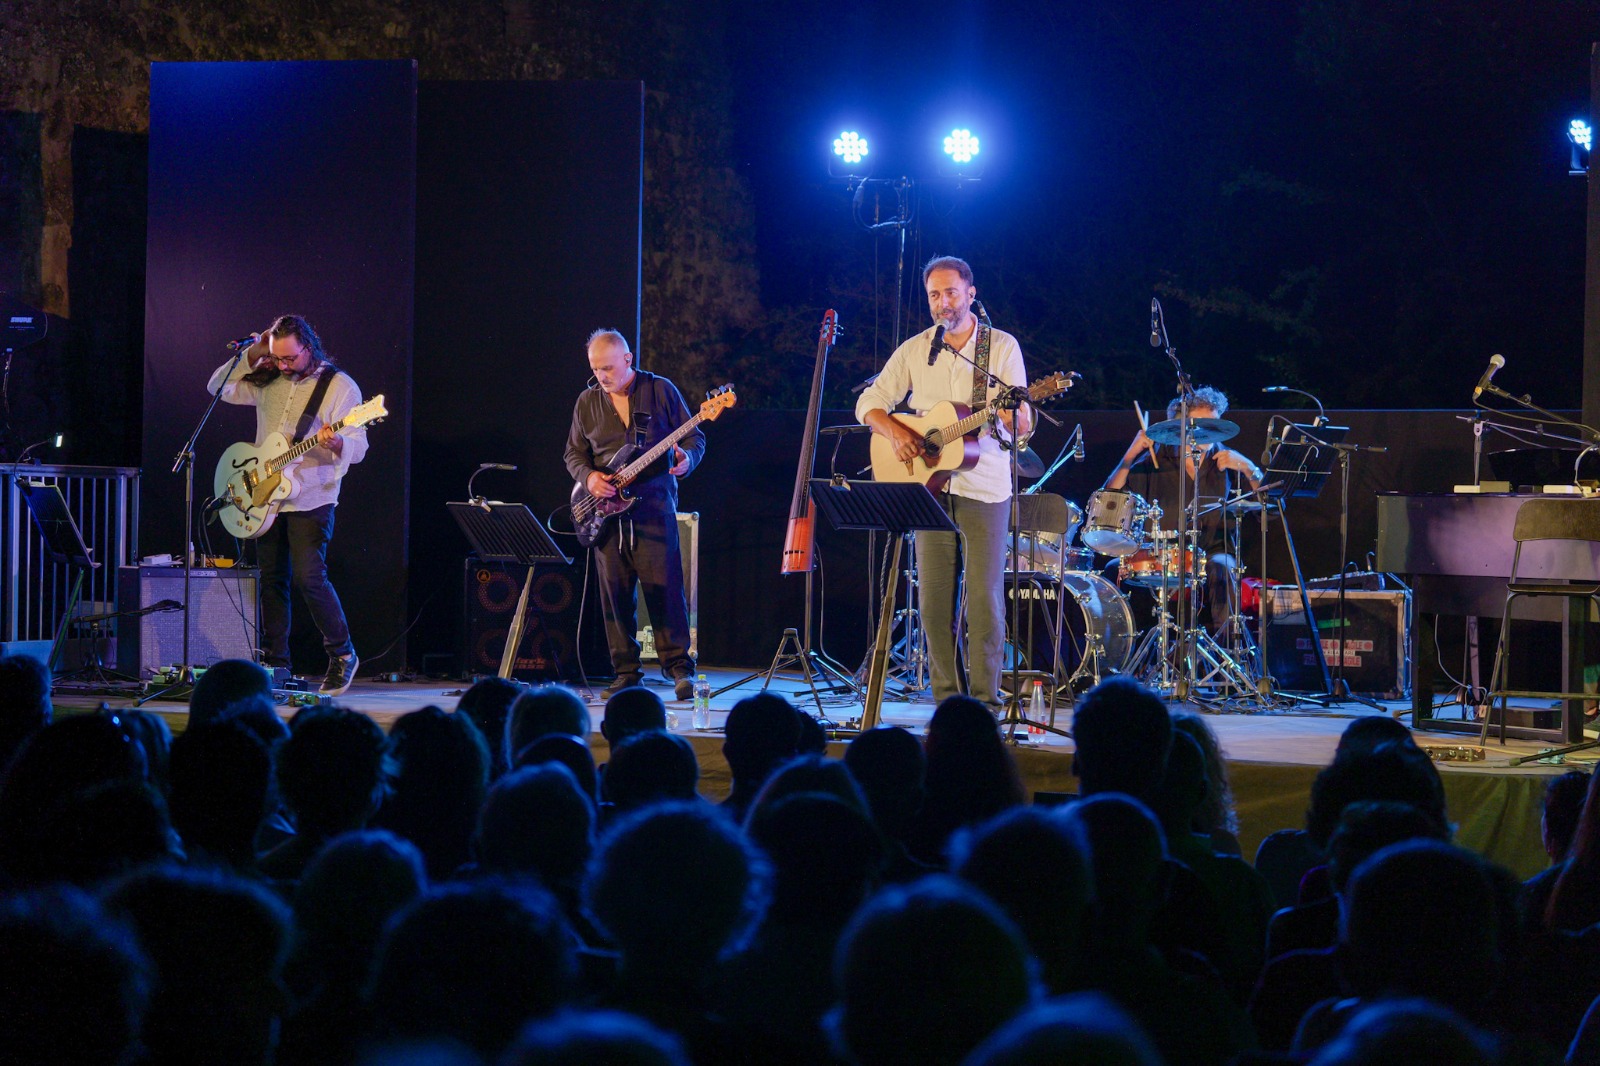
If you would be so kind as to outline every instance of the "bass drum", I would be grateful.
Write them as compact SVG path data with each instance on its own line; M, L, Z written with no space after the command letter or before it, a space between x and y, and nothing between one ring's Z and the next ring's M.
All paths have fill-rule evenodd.
M1137 633L1127 599L1109 580L1094 572L1065 572L1056 580L1015 582L1008 577L1008 595L1019 595L1024 599L1023 630L1016 644L1028 641L1032 637L1027 654L1027 668L1050 672L1058 647L1061 659L1057 680L1080 692L1127 668L1135 649ZM1055 633L1058 601L1060 601L1061 633Z

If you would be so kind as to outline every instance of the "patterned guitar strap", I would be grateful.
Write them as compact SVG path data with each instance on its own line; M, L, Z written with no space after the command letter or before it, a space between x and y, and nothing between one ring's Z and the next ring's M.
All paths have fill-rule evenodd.
M991 333L989 328L980 321L977 326L977 335L974 364L973 387L970 408L975 412L982 408L988 401L989 382L988 377Z

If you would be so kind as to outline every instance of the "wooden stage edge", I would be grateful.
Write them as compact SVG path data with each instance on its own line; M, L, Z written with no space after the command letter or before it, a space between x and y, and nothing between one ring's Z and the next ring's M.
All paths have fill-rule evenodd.
M1409 702L1389 701L1380 712L1355 703L1290 712L1202 713L1218 736L1228 762L1245 856L1251 857L1262 839L1274 830L1301 827L1314 775L1331 760L1339 736L1350 719L1364 714L1409 712ZM1439 762L1456 840L1525 878L1545 867L1539 827L1543 790L1550 777L1570 767L1591 768L1600 752L1586 751L1568 759L1567 766L1509 766L1511 760L1549 746L1513 740L1502 746L1491 738L1484 762ZM368 715L386 729L401 715L431 704L452 710L465 686L458 682L390 683L363 680L335 702ZM721 751L720 726L732 703L759 690L760 678L714 699L711 731L690 732L688 703L667 703L679 716L679 732L694 745L701 767L701 793L713 801L727 795L729 776ZM1017 760L1030 797L1035 791L1076 793L1071 740L1046 735L1017 746ZM885 702L884 722L922 733L934 708L930 698L911 702ZM59 713L92 709L103 700L115 708L132 707L133 699L84 694L65 687L55 695ZM791 677L776 679L771 689L813 713L818 707L803 683ZM1421 746L1446 748L1476 743L1476 736L1424 730L1415 735ZM160 714L176 733L183 730L188 715L183 704L154 699L144 709ZM859 698L823 698L826 715L840 723L862 713ZM597 730L602 704L595 686L590 704L596 728L590 739L598 761L604 761L608 746ZM714 689L734 683L749 671L705 668ZM666 683L654 677L649 682L669 702L672 694ZM845 741L832 742L829 754L842 755ZM1070 723L1070 710L1058 711L1061 724ZM296 709L285 705L279 710L286 718ZM1174 704L1174 709L1203 710Z

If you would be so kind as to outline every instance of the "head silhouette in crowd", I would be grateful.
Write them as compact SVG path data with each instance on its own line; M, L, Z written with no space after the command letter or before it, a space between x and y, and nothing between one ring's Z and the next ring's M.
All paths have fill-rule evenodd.
M1087 797L1070 806L1062 816L1070 826L1075 826L1089 849L1094 901L1090 926L1094 948L1109 952L1131 952L1147 946L1152 922L1165 894L1168 880L1165 841L1156 817L1142 803L1125 795L1110 793Z
M691 1066L679 1040L633 1015L611 1010L584 1010L563 1012L528 1025L519 1036L503 1060L503 1066L592 1066L603 1063L607 1066Z
M506 724L506 751L512 760L530 744L549 734L564 734L578 738L586 743L591 731L591 721L585 702L575 691L561 684L547 684L522 691L512 705Z
M1028 953L1014 925L983 895L953 879L936 875L909 886L886 888L859 910L840 944L837 965L838 1004L829 1024L850 1060L862 1066L914 1063L955 1066L992 1033L1030 1003L1037 993Z
M256 837L268 812L272 768L266 745L237 721L224 720L190 726L172 742L169 770L169 808L173 826L180 836L191 863L219 865L245 874L255 870Z
M559 896L575 896L594 845L595 808L569 770L558 762L515 770L493 785L479 818L476 848L481 873L507 877L530 875Z
M270 699L259 695L251 695L229 704L216 716L216 720L233 722L244 727L257 736L270 752L289 735L289 727L279 715ZM196 724L191 720L190 728Z
M771 693L764 692L740 700L730 711L726 719L723 753L727 761L732 779L730 795L723 804L736 821L741 821L768 776L779 766L797 753L800 728L796 710L786 699Z
M391 726L388 741L392 772L389 792L373 824L391 830L412 841L423 852L430 879L442 881L471 858L471 841L489 781L489 751L481 735L469 716L447 713L434 705L402 716Z
M1004 1025L974 1051L965 1066L1163 1066L1164 1060L1137 1022L1108 997L1098 992L1080 992L1037 1003Z
M745 831L769 858L773 872L771 899L767 915L767 922L839 932L875 886L883 860L883 843L864 809L824 792L799 792L759 803L752 809Z
M49 669L38 659L23 655L0 656L0 772L4 768L24 740L50 723L53 711L51 699L52 684Z
M526 1023L554 1012L573 996L576 968L572 937L551 895L526 882L484 882L446 886L420 898L394 917L380 945L369 997L380 1038L408 1040L445 1039L461 1042L492 1063L496 1060Z
M875 822L891 845L885 876L895 880L911 879L923 872L906 853L905 845L924 801L926 762L921 743L908 731L898 726L886 726L860 734L850 742L843 760L864 793Z
M700 770L692 745L683 737L662 731L651 731L629 735L614 746L601 783L605 801L619 814L639 809L654 803L675 801L692 802L697 800ZM631 688L622 690L618 695L641 690Z
M1368 750L1357 749L1336 757L1333 763L1319 772L1312 785L1307 820L1307 831L1313 842L1324 849L1344 807L1356 801L1394 801L1407 803L1447 825L1443 784L1432 761L1411 742L1385 741Z
M386 740L380 728L367 716L337 707L303 709L293 720L291 732L278 749L275 772L280 797L294 817L296 835L260 858L261 870L272 878L297 880L305 866L325 842L342 833L364 828L382 800L386 773Z
M1236 837L1239 827L1225 758L1215 733L1201 715L1185 712L1171 715L1174 730L1186 733L1198 743L1204 755L1207 791L1195 816L1194 831L1211 837L1218 842L1231 841L1230 853L1238 853Z
M151 712L137 709L123 709L115 712L125 731L144 749L147 769L147 780L164 798L167 793L170 749L173 738L171 730L164 718Z
M281 978L289 928L288 909L271 893L251 882L221 874L172 869L139 871L109 888L105 900L108 911L126 920L154 967L157 979L143 1034L154 1062L271 1063L279 1020L288 1005Z
M1345 1023L1338 1037L1319 1050L1311 1061L1312 1066L1382 1066L1434 1062L1462 1066L1484 1066L1503 1061L1494 1051L1491 1041L1458 1014L1444 1006L1424 999L1390 999L1357 1008Z
M487 677L476 682L460 697L455 712L464 714L474 722L487 744L490 754L491 779L496 779L509 769L510 755L506 747L506 729L511 707L523 690L521 685L512 680L496 677Z
M513 760L513 768L518 769L558 762L570 771L591 803L598 803L598 773L592 750L587 741L566 733L551 733L537 739L517 753Z
M1173 730L1170 713L1160 698L1132 678L1118 674L1087 692L1074 713L1073 730L1075 746L1074 767L1083 797L1105 792L1123 793L1147 803L1153 802L1164 778Z
M629 736L650 731L666 730L666 710L660 696L650 688L639 685L624 688L612 695L606 702L600 728L602 734L613 749Z
M1561 863L1568 857L1580 819L1590 783L1590 774L1580 770L1569 770L1548 782L1544 796L1541 821L1541 835L1545 851L1552 863Z
M762 807L799 793L822 793L831 795L854 808L870 820L870 812L859 786L843 762L814 754L797 755L778 767L768 778L752 803L745 822Z
M131 929L106 913L93 897L77 890L59 886L37 892L0 895L0 1004L0 1030L6 1046L0 1056L12 1063L50 1063L56 1066L123 1066L139 1060L140 1035L155 976Z
M963 826L978 823L1024 801L1025 795L1014 758L996 726L994 717L988 706L969 696L953 695L942 701L931 717L925 742L926 764L924 802L912 837L911 850L923 862L942 866L950 835Z
M1381 744L1395 742L1416 746L1410 730L1397 719L1385 714L1363 715L1352 719L1342 732L1335 753L1335 758L1350 753L1371 752Z
M261 696L271 707L274 695L271 676L265 669L253 662L241 659L225 659L216 663L204 671L197 680L191 693L189 707L189 726L208 722L218 717L225 708L253 696Z
M1040 965L1045 986L1055 992L1075 987L1081 962L1082 938L1094 894L1088 849L1075 825L1057 813L1020 806L958 834L951 845L952 872L993 899L1018 927Z

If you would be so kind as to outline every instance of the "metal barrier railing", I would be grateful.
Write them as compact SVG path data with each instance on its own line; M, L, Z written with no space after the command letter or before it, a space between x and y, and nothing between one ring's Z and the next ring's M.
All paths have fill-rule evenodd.
M57 484L99 568L85 576L77 616L116 612L118 567L137 562L140 470L136 468L96 466L52 465L21 466L0 465L0 626L0 640L50 640L65 613L74 575L69 567L52 562L18 488L20 480ZM109 634L115 635L114 619Z

